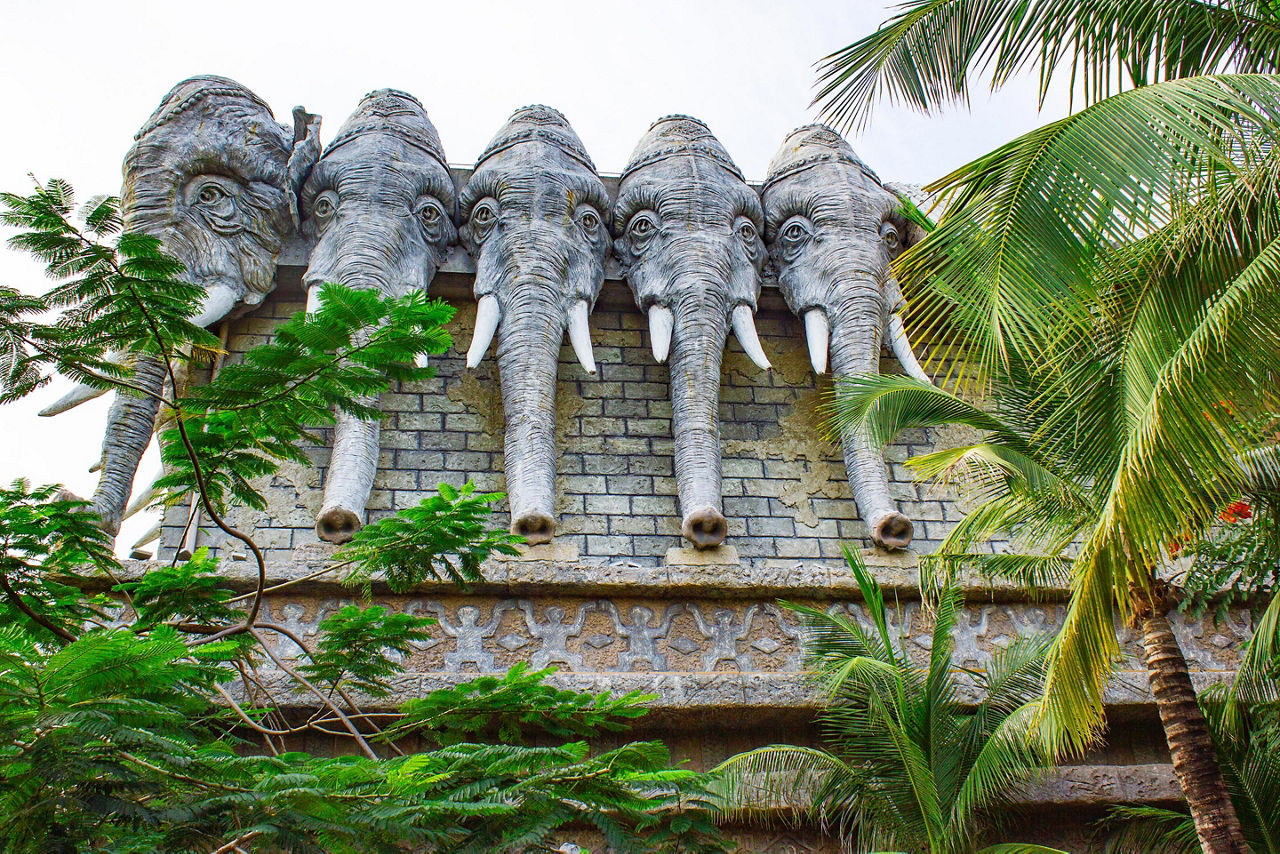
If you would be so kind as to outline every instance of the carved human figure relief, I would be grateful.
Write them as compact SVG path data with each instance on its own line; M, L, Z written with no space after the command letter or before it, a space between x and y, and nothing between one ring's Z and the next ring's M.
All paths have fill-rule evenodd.
M563 664L573 671L584 670L582 655L570 651L567 646L569 639L580 635L588 616L596 607L591 604L580 606L574 619L566 621L564 608L553 605L544 610L544 623L536 620L532 603L527 600L519 600L517 604L524 616L530 635L541 642L541 647L530 656L530 665L535 669L541 669L553 664Z
M484 641L496 634L503 614L507 609L504 602L495 605L489 621L481 624L481 610L468 604L458 608L456 622L449 619L446 610L441 606L434 607L440 632L455 640L455 650L444 654L445 667L449 672L460 673L468 663L482 673L495 672L494 653L485 649Z
M462 194L463 240L477 264L474 292L478 302L474 337L467 355L467 367L477 367L495 336L505 419L505 469L512 530L534 544L550 542L555 530L556 455L555 394L559 354L566 329L577 357L588 374L596 372L587 320L602 286L609 245L607 222L608 202L605 188L580 140L561 113L542 105L518 109L488 145Z
M206 327L224 318L237 304L256 305L273 289L276 264L282 245L297 227L296 192L319 153L319 119L296 107L293 129L275 122L270 106L240 84L222 77L200 76L175 85L136 136L124 162L121 210L125 231L153 235L161 241L162 248L185 266L184 278L208 291L193 324ZM110 410L103 446L100 478L91 503L108 533L117 534L132 488L137 466L155 428L159 405L156 398L118 394ZM133 383L158 395L164 387L165 367L158 359L121 354L136 368ZM79 387L41 413L54 415L97 395Z
M911 349L901 322L902 297L888 265L905 248L912 233L901 212L901 199L886 188L840 136L825 126L813 125L791 132L771 162L762 192L766 219L766 238L778 269L778 285L791 310L803 318L812 365L819 374L855 375L878 372L882 342L888 341L908 374L924 381L929 381ZM886 468L879 450L859 431L848 428L841 439L848 478L861 515L875 544L888 549L904 549L913 538L913 522L900 512L889 494Z
M675 472L682 516L682 535L698 549L719 546L728 532L722 511L720 438L718 406L722 356L730 327L754 364L766 370L771 366L760 345L753 320L765 251L760 235L763 220L760 201L718 140L701 121L685 116L672 116L657 120L639 142L621 178L615 213L616 252L640 310L648 315L651 348L657 362L669 361L675 447Z
M601 604L614 620L617 634L628 641L628 650L619 654L618 670L625 672L636 671L638 664L644 664L652 671L667 671L669 667L665 654L658 651L657 641L668 636L674 617L686 607L682 604L674 604L667 607L655 624L651 622L656 618L653 610L644 606L632 606L628 612L629 622L624 621L616 605L611 601L606 600Z
M739 621L733 611L725 608L714 608L710 622L705 620L698 605L691 605L687 607L691 613L699 630L711 641L711 649L701 656L703 671L713 672L721 661L731 661L742 673L752 669L751 655L746 652L738 652L737 645L748 638L758 605L749 605Z
M303 282L308 291L308 312L320 309L320 285L334 282L351 288L375 290L390 298L426 291L452 243L456 243L457 196L438 135L424 108L413 96L390 88L367 94L323 154L305 183L301 199L304 234L315 241ZM376 474L381 425L337 412L333 448L324 487L324 501L315 523L318 537L329 542L347 543L364 524L366 506Z

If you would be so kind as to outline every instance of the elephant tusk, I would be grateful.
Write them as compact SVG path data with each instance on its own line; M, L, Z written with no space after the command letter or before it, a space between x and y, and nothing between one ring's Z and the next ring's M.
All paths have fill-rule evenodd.
M748 305L743 304L735 307L732 313L731 323L735 334L747 355L759 368L766 371L771 369L771 365L762 348L754 322L752 310Z
M307 314L316 314L323 308L323 302L321 294L321 286L317 283L308 290L305 310Z
M105 394L110 389L93 387L82 383L76 385L72 390L38 413L42 417L50 417L70 410L81 404L97 398Z
M232 288L225 285L217 285L208 291L199 311L191 320L192 324L204 328L225 317L235 305L238 300L238 293Z
M569 316L569 337L575 353L579 361L588 374L596 374L597 368L593 353L588 320L590 308L586 300L577 300L570 309Z
M932 383L931 379L921 366L911 347L900 314L891 314L890 323L890 336L892 349L895 355L908 375L923 382Z
M651 344L653 355L658 363L665 363L669 354L674 324L674 315L670 308L655 304L649 308L649 320Z
M159 539L162 531L163 521L158 521L132 545L132 549L137 550L150 543Z
M145 509L155 497L159 491L156 483L164 472L157 472L155 476L151 480L150 485L135 496L131 501L125 510L122 516L122 520L130 518Z
M816 373L820 375L827 373L830 330L828 319L824 310L820 308L813 308L805 313L804 318L807 342L812 364Z
M428 367L429 363L429 354L424 352L415 355L414 362L415 367L420 369Z
M478 366L491 343L501 319L501 309L495 295L485 295L479 299L477 311L475 328L472 342L467 354L466 362L467 368L474 368Z

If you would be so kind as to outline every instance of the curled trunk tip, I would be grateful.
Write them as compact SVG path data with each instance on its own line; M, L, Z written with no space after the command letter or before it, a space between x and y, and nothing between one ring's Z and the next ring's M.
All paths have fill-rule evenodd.
M340 545L351 541L364 524L361 515L348 508L337 506L322 509L316 520L315 529L317 534L321 540Z
M882 514L870 522L870 534L876 545L888 550L898 550L906 548L912 542L914 530L913 522L905 515L896 511Z
M682 535L697 548L702 549L712 548L722 544L727 535L727 520L716 508L706 507L693 511L685 516L682 525Z
M529 545L536 545L550 542L554 536L556 525L555 520L549 515L536 511L524 513L512 520L510 532L524 537Z

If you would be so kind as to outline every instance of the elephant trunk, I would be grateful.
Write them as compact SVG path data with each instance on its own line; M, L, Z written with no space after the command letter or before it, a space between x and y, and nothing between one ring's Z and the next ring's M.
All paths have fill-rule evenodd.
M505 464L512 532L524 536L531 545L549 542L555 533L556 412L555 395L560 346L565 332L565 319L559 296L560 284L546 276L522 271L505 291L498 340L497 356L505 416Z
M728 329L728 307L720 289L699 284L692 287L675 289L678 295L672 308L674 323L670 359L670 373L677 486L683 516L682 535L698 549L717 547L727 536L727 522L721 510L721 460L719 426L719 394L722 358Z
M859 275L857 281L838 290L847 295L828 318L831 330L829 355L832 373L842 377L878 373L884 321L883 303L879 284L872 275ZM873 446L863 431L851 427L842 434L842 448L848 477L860 513L876 546L892 550L905 548L912 541L913 527L912 521L898 510L889 493L887 471L880 449Z
M103 443L102 472L92 499L92 509L99 517L101 527L113 536L117 534L131 493L137 466L152 437L160 404L158 398L164 388L166 369L162 360L143 354L136 361L132 383L158 397L118 392L109 411L108 426Z
M323 506L316 518L315 529L321 540L337 544L349 542L364 524L364 515L375 477L380 446L380 422L376 420L363 420L340 410L336 415L334 441L329 470L325 479ZM366 405L376 405L376 397L362 398L360 402Z

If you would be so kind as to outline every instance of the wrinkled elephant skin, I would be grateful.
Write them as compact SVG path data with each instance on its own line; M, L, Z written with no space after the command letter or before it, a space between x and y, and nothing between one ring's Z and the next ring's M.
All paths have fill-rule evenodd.
M555 392L560 348L567 328L575 353L587 373L596 373L587 320L602 286L609 241L606 218L608 203L605 188L577 135L559 112L542 105L518 109L488 145L462 194L463 241L476 261L475 295L478 301L475 333L467 357L468 367L477 367L495 336L505 419L505 466L512 530L532 544L546 543L554 536L556 482Z
M825 126L808 126L791 132L771 163L763 191L767 239L778 270L779 286L791 310L804 319L811 360L817 372L844 376L878 372L882 342L889 341L910 375L929 381L910 350L898 313L903 300L889 270L890 261L902 251L908 233L899 198L887 190L840 136ZM857 505L875 544L887 549L905 548L912 540L913 523L896 508L889 494L886 469L880 452L857 430L846 430L842 442L847 472Z
M207 289L207 297L193 323L207 327L227 315L239 303L258 304L273 287L277 257L285 240L296 228L296 189L318 154L318 118L295 111L296 131L275 122L270 107L241 85L225 78L207 76L188 79L173 88L138 134L124 162L122 213L125 231L151 234L185 266L184 278ZM103 448L102 473L92 501L106 531L116 534L131 491L136 469L153 431L159 403L153 398L119 394L111 408ZM134 383L159 394L164 386L165 367L151 358L138 358Z
M675 446L675 472L682 515L682 535L698 549L719 546L728 532L722 510L718 401L723 350L731 327L748 355L763 370L770 366L759 344L753 320L765 251L760 235L762 214L760 202L720 143L700 120L674 115L656 121L638 144L622 177L615 210L616 250L639 308L649 317L651 346L658 362L669 360Z
M308 290L308 311L319 309L321 284L334 282L351 288L375 290L388 297L400 297L416 291L425 292L446 254L449 245L456 242L456 193L438 136L422 105L409 94L387 89L368 94L328 147L306 181L301 198L304 234L316 240L303 281ZM315 522L320 539L340 544L349 541L364 524L365 510L376 473L381 425L339 411L322 507Z

